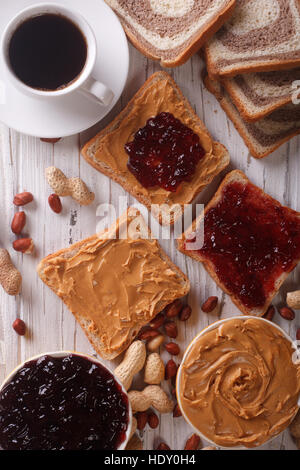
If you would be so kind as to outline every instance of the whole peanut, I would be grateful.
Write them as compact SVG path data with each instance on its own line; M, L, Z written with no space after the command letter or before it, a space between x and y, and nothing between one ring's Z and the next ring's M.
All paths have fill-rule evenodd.
M287 304L290 308L298 310L299 308L300 310L300 290L293 292L287 294Z
M142 391L130 391L128 395L132 406L133 412L138 412L147 411L151 407L152 407L161 413L168 413L172 412L174 405L165 392L157 385L149 385Z
M134 375L141 371L144 366L146 358L146 348L143 342L139 341L134 341L129 347L126 352L123 360L119 366L115 369L115 373L116 377L120 380L126 390L130 389L133 379Z
M48 183L56 195L63 197L70 196L77 202L81 205L85 206L90 204L94 201L95 197L94 193L90 192L85 183L79 178L67 178L63 172L57 168L53 167L46 168L46 176Z
M0 283L5 291L8 295L15 296L19 294L21 289L22 281L22 277L19 271L15 267L7 250L3 249L0 249Z
M152 353L147 357L145 365L144 380L145 383L152 385L158 385L164 380L165 374L165 367L163 362L159 354L155 353Z

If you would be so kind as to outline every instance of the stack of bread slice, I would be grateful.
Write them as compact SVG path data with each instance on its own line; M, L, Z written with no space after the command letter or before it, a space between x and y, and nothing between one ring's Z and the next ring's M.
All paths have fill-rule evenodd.
M205 46L205 55L207 70L205 81L206 86L216 97L244 140L251 154L257 158L265 157L294 136L300 134L300 108L297 97L297 89L300 89L300 0L237 0L236 7L230 19Z

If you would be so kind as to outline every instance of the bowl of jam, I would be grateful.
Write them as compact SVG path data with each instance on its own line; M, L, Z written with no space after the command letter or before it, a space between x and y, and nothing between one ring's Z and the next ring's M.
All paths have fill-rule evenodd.
M126 390L110 370L98 360L83 354L72 352L54 352L37 356L21 364L9 375L0 388L0 449L5 450L125 450L131 431L132 413L130 404Z
M217 321L200 332L188 346L177 374L176 391L179 406L186 421L202 439L216 446L233 449L258 448L277 437L287 428L294 418L300 408L300 361L296 343L277 325L263 318L250 316L238 316Z

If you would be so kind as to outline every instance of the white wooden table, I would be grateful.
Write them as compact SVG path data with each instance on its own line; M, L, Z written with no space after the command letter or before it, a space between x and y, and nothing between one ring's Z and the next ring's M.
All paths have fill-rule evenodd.
M135 201L122 188L90 167L80 155L80 147L118 113L149 76L159 69L159 65L145 58L131 46L131 63L128 83L120 101L105 121L85 133L66 138L54 145L43 143L37 139L18 134L0 123L0 246L9 249L15 263L23 275L23 293L16 298L7 296L0 288L0 338L2 347L0 351L0 377L1 381L19 362L39 353L60 350L73 350L96 354L71 314L58 298L41 282L36 273L36 267L40 259L49 254L95 233L97 223L96 210L98 203L109 202L117 205L119 196L127 196L129 204ZM230 170L237 168L244 171L251 180L281 202L300 211L300 184L299 139L294 139L272 155L261 161L252 158L240 137L215 100L204 88L201 79L202 61L196 54L187 64L170 72L210 131L214 138L220 141L229 149L231 156ZM223 302L221 318L237 315L239 311L210 278L201 265L177 252L174 242L160 241L163 247L177 265L188 275L192 285L189 301L193 308L193 317L185 324L181 323L178 341L183 351L195 335L204 327L217 319L201 313L200 306L208 296L217 295ZM59 216L50 211L47 201L50 190L44 178L44 169L53 164L71 176L81 176L96 194L95 202L90 207L80 207L69 198L63 200L63 213ZM25 208L28 219L26 231L34 240L37 248L34 256L19 255L12 251L12 243L15 238L10 229L10 224L16 209L12 203L14 194L27 190L34 194L35 202ZM163 439L173 450L182 449L192 431L181 417L174 420L172 416L162 416L158 430L147 429L143 436L145 449L152 449ZM285 433L264 448L273 449L296 449L287 430ZM276 303L283 302L287 291L299 288L300 271L296 270L282 289ZM12 328L12 323L18 317L22 318L29 327L29 332L25 338L18 337ZM293 337L300 322L299 315L294 323L283 321L277 313L275 320ZM201 196L197 202L208 202L222 178L221 174Z

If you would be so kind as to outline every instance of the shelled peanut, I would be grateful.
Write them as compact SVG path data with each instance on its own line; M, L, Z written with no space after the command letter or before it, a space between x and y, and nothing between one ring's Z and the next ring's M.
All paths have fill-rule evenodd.
M34 250L34 243L32 239L28 237L23 237L18 239L13 242L13 249L19 253L28 254L32 254ZM22 232L26 224L27 219L26 215L24 211L18 211L14 216L11 224L11 228L12 232L16 235L21 235ZM15 206L19 207L24 206L30 203L34 200L32 193L28 192L23 192L15 195L13 202Z
M218 297L214 296L211 296L202 304L201 308L203 312L209 314L213 314L215 315L220 312L219 311L220 306Z

